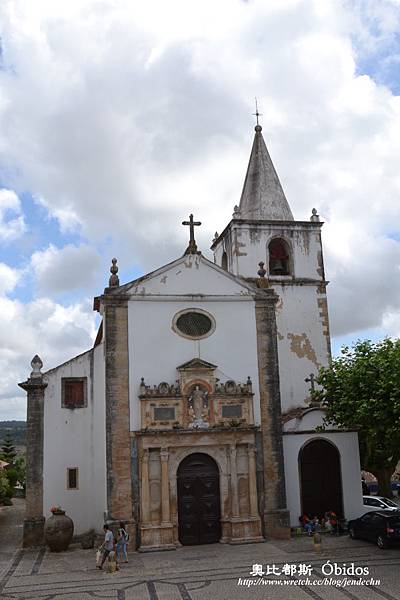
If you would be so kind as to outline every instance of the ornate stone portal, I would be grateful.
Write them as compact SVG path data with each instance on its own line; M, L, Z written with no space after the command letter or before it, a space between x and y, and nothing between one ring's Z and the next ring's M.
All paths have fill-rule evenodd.
M219 472L218 516L221 527L220 543L238 543L263 541L258 505L256 474L255 440L256 428L253 419L253 401L252 384L249 378L244 384L228 381L222 384L215 375L216 366L200 359L194 359L176 368L180 378L173 384L164 382L152 387L141 381L139 397L141 404L142 428L138 441L140 461L141 507L140 550L174 549L182 543L179 533L179 524L182 517L182 504L177 482L177 472L182 461L194 453L207 455L215 461ZM207 506L214 506L216 498L207 498L204 491L202 499ZM200 479L198 483L201 487L205 483ZM203 519L196 512L194 518ZM188 501L197 501L193 495Z

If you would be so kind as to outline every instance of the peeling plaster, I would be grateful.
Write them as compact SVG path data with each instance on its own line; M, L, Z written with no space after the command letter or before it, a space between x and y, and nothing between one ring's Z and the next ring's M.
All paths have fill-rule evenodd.
M307 358L316 365L317 368L320 368L320 364L317 360L316 354L314 350L306 333L298 334L288 333L287 338L291 340L290 348L291 352L295 353L299 358Z
M241 253L240 248L244 248L246 247L245 243L239 241L238 238L242 236L242 231L239 231L235 230L235 235L234 246L233 255L236 256L246 256L247 254L246 252L242 252Z
M250 242L250 243L255 244L260 242L262 232L258 229L254 228L250 228L249 232Z

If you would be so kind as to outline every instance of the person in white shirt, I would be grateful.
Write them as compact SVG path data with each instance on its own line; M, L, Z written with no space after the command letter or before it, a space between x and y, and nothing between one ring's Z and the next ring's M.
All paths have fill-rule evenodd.
M97 566L98 569L102 569L104 563L108 556L109 556L110 552L114 550L114 537L112 532L109 528L107 524L103 525L103 529L105 533L105 538L103 543L101 547L103 554L103 556L101 564Z

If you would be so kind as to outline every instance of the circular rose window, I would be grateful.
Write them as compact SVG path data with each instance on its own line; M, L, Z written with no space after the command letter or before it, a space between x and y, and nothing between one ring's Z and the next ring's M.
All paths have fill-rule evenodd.
M215 320L211 315L200 309L187 309L189 310L182 311L176 314L173 320L173 330L177 333L185 337L192 339L199 339L207 337L212 334L215 329Z

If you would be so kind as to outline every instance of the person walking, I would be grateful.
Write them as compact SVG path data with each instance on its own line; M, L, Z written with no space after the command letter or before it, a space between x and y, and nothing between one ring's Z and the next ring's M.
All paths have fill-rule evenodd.
M98 569L102 569L105 562L110 553L110 552L114 550L114 537L112 532L109 528L107 524L104 524L103 529L105 534L105 538L103 543L100 548L102 551L103 555L102 559L101 564L97 566Z
M124 522L120 522L118 532L118 536L116 549L117 555L117 561L118 559L122 560L122 555L126 564L128 562L127 547L129 539L129 535L126 531Z

